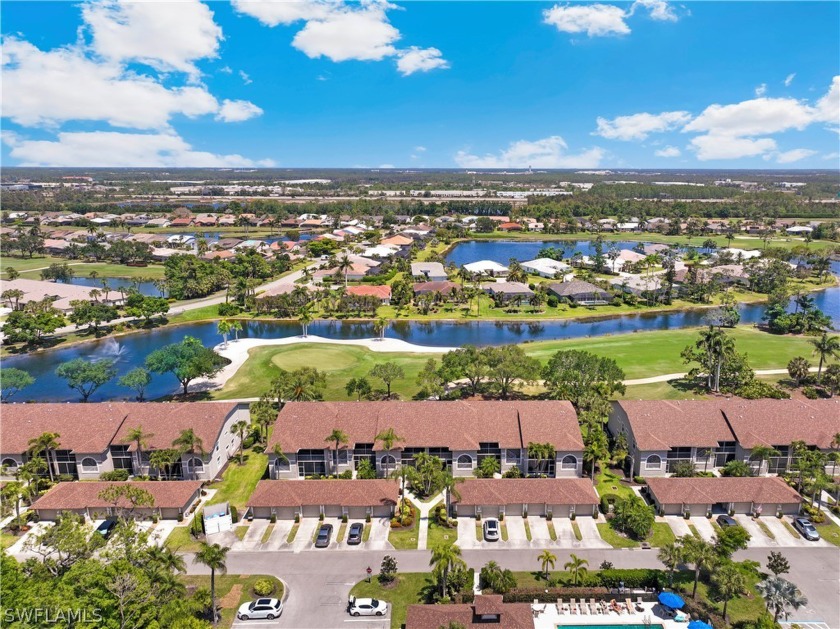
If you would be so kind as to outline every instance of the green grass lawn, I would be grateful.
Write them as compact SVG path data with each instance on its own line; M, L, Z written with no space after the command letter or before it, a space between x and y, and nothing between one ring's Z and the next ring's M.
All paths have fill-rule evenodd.
M395 528L391 527L389 531L388 540L397 550L412 550L417 549L418 545L419 530L420 520L418 511L417 516L412 527L403 527Z
M615 548L638 548L640 543L622 535L617 532L611 527L609 523L597 523L597 527L602 539Z
M39 269L43 267L47 267L51 264L55 263L62 264L68 260L53 256L36 256L32 258L15 256L5 254L0 257L0 273L5 279L7 268L13 268L22 274L33 269Z
M676 536L671 528L667 523L661 522L657 522L653 524L652 531L647 541L651 544L652 547L662 547L676 540Z
M439 525L430 515L428 526L427 545L429 549L441 544L445 544L450 545L456 543L458 539L458 534L457 527L448 527ZM438 506L444 504L442 501L432 508L432 513L436 512Z
M191 322L216 319L220 318L218 314L218 304L215 304L189 310L172 316L169 319L172 324ZM221 336L219 340L221 343Z
M547 523L548 530L549 532L550 538L553 542L557 540L557 536L553 521L554 520L549 520Z
M4 532L0 532L0 548L7 549L16 543L20 538L20 537L13 534Z
M241 604L256 598L252 588L258 579L269 579L275 583L275 591L271 596L282 600L284 593L283 583L275 577L260 575L217 575L215 579L217 603L221 608L221 619L218 626L224 628L231 627L235 618L236 611ZM210 575L188 575L179 577L188 587L210 587Z
M339 528L336 538L335 542L341 542L344 540L346 532L348 525L347 523L342 522Z
M165 540L166 545L173 549L182 552L197 552L200 547L200 542L191 536L188 526L176 526Z
M573 531L574 534L577 541L582 541L582 534L580 530L579 524L576 521L572 520L571 523Z
M223 480L218 483L211 484L209 488L218 490L208 504L218 504L224 502L228 502L237 508L240 517L244 516L247 501L256 486L257 482L261 479L266 470L268 462L268 456L264 454L245 451L246 462L242 465L238 464L235 459L231 459L223 475Z
M422 354L395 353L375 353L365 348L353 346L303 343L286 346L266 346L252 349L249 359L214 397L218 399L257 397L265 391L267 384L283 369L290 370L305 366L316 365L327 373L327 385L323 397L328 400L350 400L344 389L349 379L367 375L374 365L388 361L396 362L404 369L405 377L394 382L392 390L406 400L417 394L416 376L430 356ZM648 332L572 340L528 342L521 345L527 353L544 363L559 350L578 349L613 358L623 368L628 380L688 371L680 356L682 349L696 340L697 329ZM811 346L806 338L772 335L747 326L742 326L726 332L735 341L738 351L747 353L752 367L756 369L785 368L791 357L811 355ZM648 385L661 393L674 388L666 383ZM628 387L627 397L639 397L639 387ZM373 387L382 388L382 383L370 377Z
M769 539L774 540L775 536L766 524L759 518L754 520L754 521L762 531Z
M262 536L261 541L263 544L268 542L273 531L275 527L275 524L269 524Z
M532 539L532 535L530 527L528 520L523 518L524 527L527 541L531 541Z
M622 477L611 470L607 469L596 475L596 482L595 489L599 496L607 494L614 494L626 498L636 495L630 487L621 483Z
M688 526L692 535L697 538L701 538L701 536L695 525L689 523Z
M836 546L840 546L840 528L834 521L827 517L826 518L825 522L821 524L814 524L823 539L831 543Z
M431 575L426 573L399 573L395 584L386 587L380 584L375 575L369 584L366 580L358 583L352 588L350 594L357 597L370 597L388 602L392 606L391 617L391 629L399 629L404 624L408 605L422 603L426 600L422 591L435 585Z
M286 539L286 543L292 543L295 539L300 526L298 522L295 522L289 532Z
M249 529L249 526L237 526L234 530L236 537L241 541L243 540Z
M371 534L372 528L372 524L368 522L369 523L365 523L365 524L362 537L362 542L366 542L368 541Z

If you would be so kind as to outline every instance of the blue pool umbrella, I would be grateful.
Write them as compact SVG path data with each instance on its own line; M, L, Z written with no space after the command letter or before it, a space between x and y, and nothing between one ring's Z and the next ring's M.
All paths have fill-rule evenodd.
M661 604L667 607L674 609L679 609L684 606L684 602L682 598L678 595L672 592L663 592L659 594L658 599Z
M690 622L687 626L687 629L714 629L711 625L699 620L695 620Z

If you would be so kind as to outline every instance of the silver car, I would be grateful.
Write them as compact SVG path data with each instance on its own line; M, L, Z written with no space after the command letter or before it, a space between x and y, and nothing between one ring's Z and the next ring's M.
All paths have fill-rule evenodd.
M241 620L258 619L265 619L272 620L280 616L283 608L282 603L279 599L271 598L263 598L253 601L244 603L239 608L237 612L237 618Z
M484 521L483 530L484 537L486 541L499 541L500 537L500 527L498 519L488 519Z
M808 518L798 517L793 520L794 526L802 535L806 540L813 541L820 541L820 534L812 523Z

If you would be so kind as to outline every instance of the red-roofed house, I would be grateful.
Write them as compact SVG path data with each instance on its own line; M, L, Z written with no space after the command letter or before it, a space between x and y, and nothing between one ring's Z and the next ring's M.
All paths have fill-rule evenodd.
M802 497L782 479L778 477L706 477L684 478L648 478L647 490L659 513L663 515L683 515L687 513L694 516L705 516L716 513L763 514L769 517L781 514L798 514Z
M358 296L369 296L378 298L383 305L389 305L391 297L391 287L387 285L360 285L356 286L349 286L346 291L348 294Z
M286 480L260 480L247 504L252 510L254 517L263 518L293 519L296 515L304 517L317 517L322 514L326 517L340 517L345 514L351 519L360 520L369 515L373 518L388 518L392 516L399 497L399 484L389 479L378 479L374 480L316 480L301 482Z
M545 516L549 514L558 517L568 517L572 515L593 515L599 504L599 500L590 480L586 478L482 479L468 479L458 485L459 498L453 499L457 516L476 516L496 518L503 514L512 515Z

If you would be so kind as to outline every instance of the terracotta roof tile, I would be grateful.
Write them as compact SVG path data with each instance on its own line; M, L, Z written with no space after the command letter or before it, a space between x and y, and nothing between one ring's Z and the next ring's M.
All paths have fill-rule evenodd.
M499 613L499 622L482 621L481 616L477 614L478 609L485 609L484 598L496 598L479 595L475 597L475 602L470 604L424 605L417 604L408 606L405 625L405 629L433 629L447 626L451 623L457 623L468 629L483 629L490 627L497 629L533 629L534 623L531 605L527 603L499 603L492 613Z
M468 479L458 485L457 489L461 497L454 501L464 506L518 504L529 503L567 505L588 504L593 505L598 504L599 500L590 480L585 478L507 479Z
M381 299L390 299L391 295L391 287L386 285L361 285L357 286L349 286L346 291L349 294L359 296L372 296Z
M363 480L260 480L249 500L248 507L292 507L308 505L338 505L350 507L356 506L396 505L399 497L399 485L395 480L373 479Z
M717 447L719 441L734 441L735 439L721 411L721 402L713 400L663 401L659 400L629 400L616 403L626 414L638 448L643 451L658 450L666 450L672 447Z
M34 503L33 509L66 509L103 508L114 505L100 498L99 494L110 486L128 485L148 491L154 497L154 506L161 508L186 507L203 483L199 481L183 481L142 481L122 482L90 481L62 482L57 484ZM127 501L125 505L117 505L128 507Z
M810 446L829 449L835 435L840 433L840 399L812 400L733 400L721 402L722 410L742 447L750 449L758 445L780 446L790 444L794 441L803 441Z
M677 478L652 477L647 479L647 485L651 493L662 504L709 504L735 502L775 503L780 504L800 503L801 497L779 477L711 477Z

